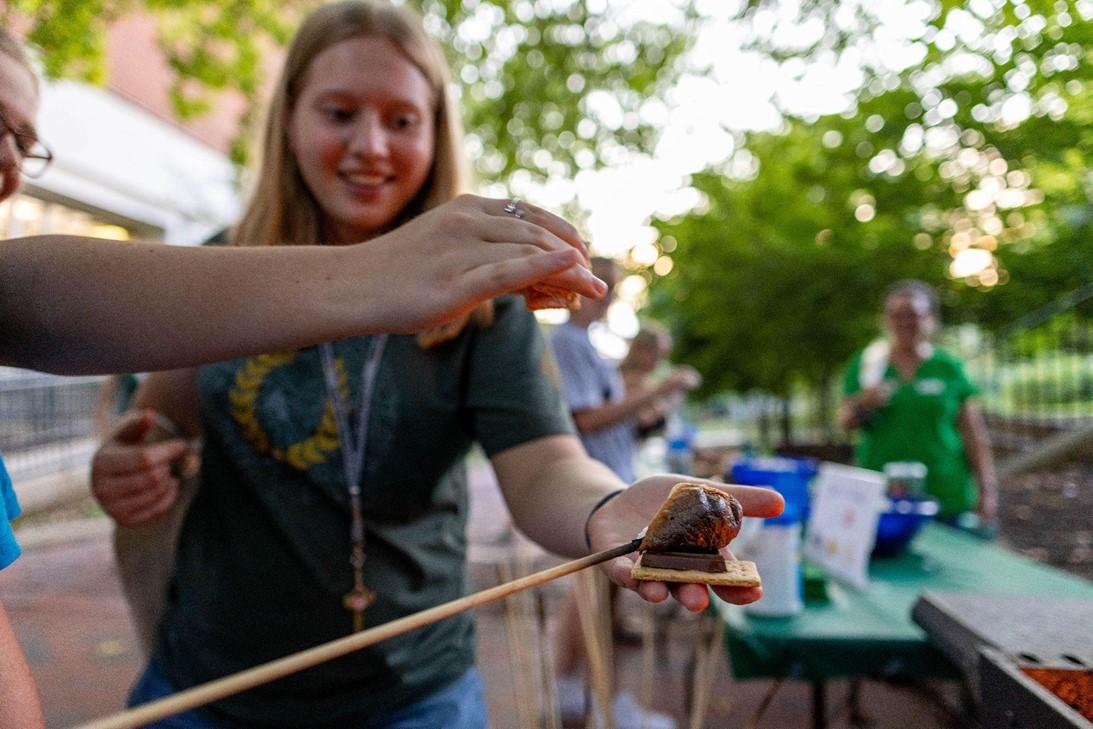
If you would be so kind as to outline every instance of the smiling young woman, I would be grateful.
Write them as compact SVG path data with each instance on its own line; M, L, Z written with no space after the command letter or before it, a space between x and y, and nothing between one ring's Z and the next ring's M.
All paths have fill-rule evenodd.
M379 331L415 331L456 318L491 297L544 281L596 297L604 289L582 265L588 251L570 224L540 209L520 221L503 212L507 202L466 196L437 207L362 247L237 248L214 250L95 240L66 236L43 236L0 242L0 364L72 374L163 369ZM52 156L36 137L39 86L22 45L6 30L0 27L0 201L16 194L23 177L43 173ZM0 602L0 728L33 729L43 722L29 669ZM0 458L0 571L20 554L9 523L20 514L17 497Z
M629 543L663 501L676 479L669 476L641 480L607 503L604 496L626 485L583 451L544 364L546 349L534 317L516 297L503 297L423 336L362 337L148 377L135 401L168 417L186 437L203 437L200 487L182 525L173 580L152 657L130 700L136 704L343 636L360 626L386 623L462 596L466 585L467 455L475 442L487 453L516 525L548 550L575 557ZM459 120L448 96L444 55L411 10L379 3L341 2L319 8L303 22L292 44L268 114L258 186L231 240L238 244L278 245L335 242L344 250L371 249L385 230L410 228L461 193L466 182ZM487 724L482 684L474 665L473 617L463 614L177 718L171 726L207 729L225 726L381 728L411 726L481 729ZM101 447L93 462L93 489L108 513L125 524L151 519L170 509L178 485L167 468L175 454L115 438ZM657 602L669 596L665 583L636 583L624 558L605 567L613 579ZM735 491L749 515L774 514L782 503L772 491ZM538 220L543 212L524 203L499 207L498 227ZM683 585L675 593L692 610L709 603L705 586ZM728 589L718 594L737 603L755 600L755 591Z

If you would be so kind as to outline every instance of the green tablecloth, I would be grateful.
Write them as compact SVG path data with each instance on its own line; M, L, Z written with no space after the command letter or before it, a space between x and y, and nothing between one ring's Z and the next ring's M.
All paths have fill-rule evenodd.
M923 590L991 594L1093 597L1093 583L1041 564L986 541L940 524L928 524L913 542L909 551L900 557L874 560L870 566L871 585L863 592L827 581L827 602L807 603L804 613L792 618L767 618L747 615L743 608L714 601L726 624L726 642L735 678L784 677L818 680L839 677L944 678L960 676L950 662L928 642L923 630L911 621L912 605Z

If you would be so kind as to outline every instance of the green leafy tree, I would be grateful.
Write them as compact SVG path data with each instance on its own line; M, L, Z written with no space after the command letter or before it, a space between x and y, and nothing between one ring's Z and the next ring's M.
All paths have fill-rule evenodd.
M905 164L911 157L932 160L932 174L922 173L925 181L940 179L961 197L946 207L919 211L919 231L931 236L934 246L955 256L965 249L990 253L991 265L967 275L954 265L957 282L950 291L959 301L952 314L996 328L1093 279L1093 176L1089 176L1093 137L1093 9L1083 0L983 0L968 3L949 0L906 4L898 28L892 28L891 7L853 1L811 0L795 4L796 14L781 0L754 0L741 11L741 20L756 22L753 47L796 69L853 57L866 72L852 115L872 131L873 169ZM804 41L789 49L776 41L791 26ZM892 67L893 49L914 60L903 67ZM889 106L889 98L906 101L902 108Z
M878 330L878 293L894 279L911 275L937 281L943 263L938 251L906 245L916 222L901 202L936 200L944 186L925 186L911 173L877 180L861 162L861 131L849 120L836 117L816 125L792 124L788 131L753 136L728 167L755 169L755 174L739 179L723 172L706 172L691 181L704 197L703 212L656 224L663 240L674 240L680 265L654 283L651 304L654 314L671 322L678 333L677 347L681 358L701 369L707 391L758 389L786 397L796 383L827 384L852 352Z
M595 167L617 157L621 149L649 150L657 132L641 113L675 80L681 55L689 46L695 18L689 0L664 1L664 9L672 14L668 24L632 17L625 3L603 0L544 2L529 0L419 0L412 2L425 16L427 26L449 50L452 67L460 89L477 170L488 180L506 180L518 170L533 178L573 174L577 169ZM218 93L238 91L249 101L232 155L238 161L245 159L265 70L261 61L270 48L285 45L303 14L320 4L314 0L223 0L195 3L184 0L10 0L0 11L6 25L18 19L29 25L28 39L40 48L46 74L104 82L105 33L112 21L139 10L157 19L160 45L176 77L170 93L176 112L184 119L206 112Z
M948 320L974 320L995 328L1093 279L1093 177L1088 173L1093 133L1093 20L1088 2L919 2L918 26L900 27L904 45L917 59L901 68L892 68L876 39L894 36L870 3L818 1L791 4L773 1L749 3L739 19L754 23L754 48L802 73L811 64L835 64L848 53L860 60L865 76L852 105L844 114L805 119L785 107L783 130L747 136L733 161L693 178L704 203L687 217L656 224L679 264L663 279L650 276L653 311L674 323L682 356L703 370L707 391L759 389L785 396L796 383L823 388L847 357L877 333L880 298L888 284L905 277L922 278L942 288ZM788 23L814 30L811 40L789 49L776 43Z

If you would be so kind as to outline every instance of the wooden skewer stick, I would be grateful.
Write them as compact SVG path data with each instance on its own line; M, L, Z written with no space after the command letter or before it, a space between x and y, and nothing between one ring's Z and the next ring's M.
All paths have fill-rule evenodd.
M212 702L364 648L468 610L635 551L640 543L640 538L629 543L565 563L404 617L210 682L77 727L74 729L132 729Z

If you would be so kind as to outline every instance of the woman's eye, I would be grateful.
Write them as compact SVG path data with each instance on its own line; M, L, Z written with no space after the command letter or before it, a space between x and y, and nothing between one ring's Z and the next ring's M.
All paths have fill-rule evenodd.
M418 126L419 120L417 116L413 114L400 114L392 117L392 126L396 129L402 130L405 129L409 129Z
M338 107L327 107L322 110L323 115L330 121L341 124L351 122L354 116L354 112L350 109Z

